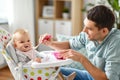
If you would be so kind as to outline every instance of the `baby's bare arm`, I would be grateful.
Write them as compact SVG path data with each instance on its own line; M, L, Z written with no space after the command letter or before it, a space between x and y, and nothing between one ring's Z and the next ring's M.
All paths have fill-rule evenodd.
M41 63L41 58L35 58L34 61Z

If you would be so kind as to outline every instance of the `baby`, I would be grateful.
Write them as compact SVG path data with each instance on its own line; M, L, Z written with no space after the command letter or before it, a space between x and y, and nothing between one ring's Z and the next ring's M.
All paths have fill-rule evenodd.
M30 61L31 60L38 61L36 62L41 62L41 58L40 58L37 56L39 52L38 52L33 48L30 38L30 36L27 30L23 29L18 29L14 32L13 37L13 45L16 50L16 54L18 58L19 61L23 63L26 63Z
M26 63L30 61L31 60L38 62L46 62L50 61L48 62L53 61L58 59L62 59L60 58L59 57L59 53L58 52L54 52L54 51L51 53L50 52L46 53L42 52L39 52L36 50L35 49L32 45L30 38L30 36L27 30L23 29L18 29L14 32L13 37L13 45L16 50L16 54L18 58L19 61L23 63ZM47 40L52 37L49 35L47 36L42 40L45 41L43 40ZM50 53L51 54L47 54L49 53Z

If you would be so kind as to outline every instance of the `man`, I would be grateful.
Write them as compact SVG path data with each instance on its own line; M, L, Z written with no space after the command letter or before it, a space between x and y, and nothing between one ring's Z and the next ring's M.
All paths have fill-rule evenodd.
M77 69L61 67L61 71L64 75L68 75L73 72L77 72L75 73L77 74L74 80L120 80L120 41L120 31L117 29L113 28L113 25L115 21L115 18L113 13L110 9L105 6L101 5L98 5L89 10L87 16L84 21L84 25L85 25L83 30L79 35L72 39L68 41L64 42L57 42L53 41L50 39L42 41L45 37L47 34L43 36L40 37L40 43L42 43L56 50L60 50L61 56L62 57L65 59L70 58L81 63L84 66L85 70L77 70ZM86 48L88 56L88 58L87 58L80 53L74 50L78 50L83 47Z

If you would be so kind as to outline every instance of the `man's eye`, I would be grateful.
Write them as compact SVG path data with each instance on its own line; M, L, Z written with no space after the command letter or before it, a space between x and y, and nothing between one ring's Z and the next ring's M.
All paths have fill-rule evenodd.
M92 30L92 28L87 28L88 30Z

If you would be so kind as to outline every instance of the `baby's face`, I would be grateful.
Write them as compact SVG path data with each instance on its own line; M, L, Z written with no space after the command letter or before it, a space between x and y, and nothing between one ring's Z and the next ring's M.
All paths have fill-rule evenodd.
M26 52L30 50L31 50L32 46L29 35L27 34L22 35L18 34L15 40L15 45L14 45L16 49L20 50L21 51Z

